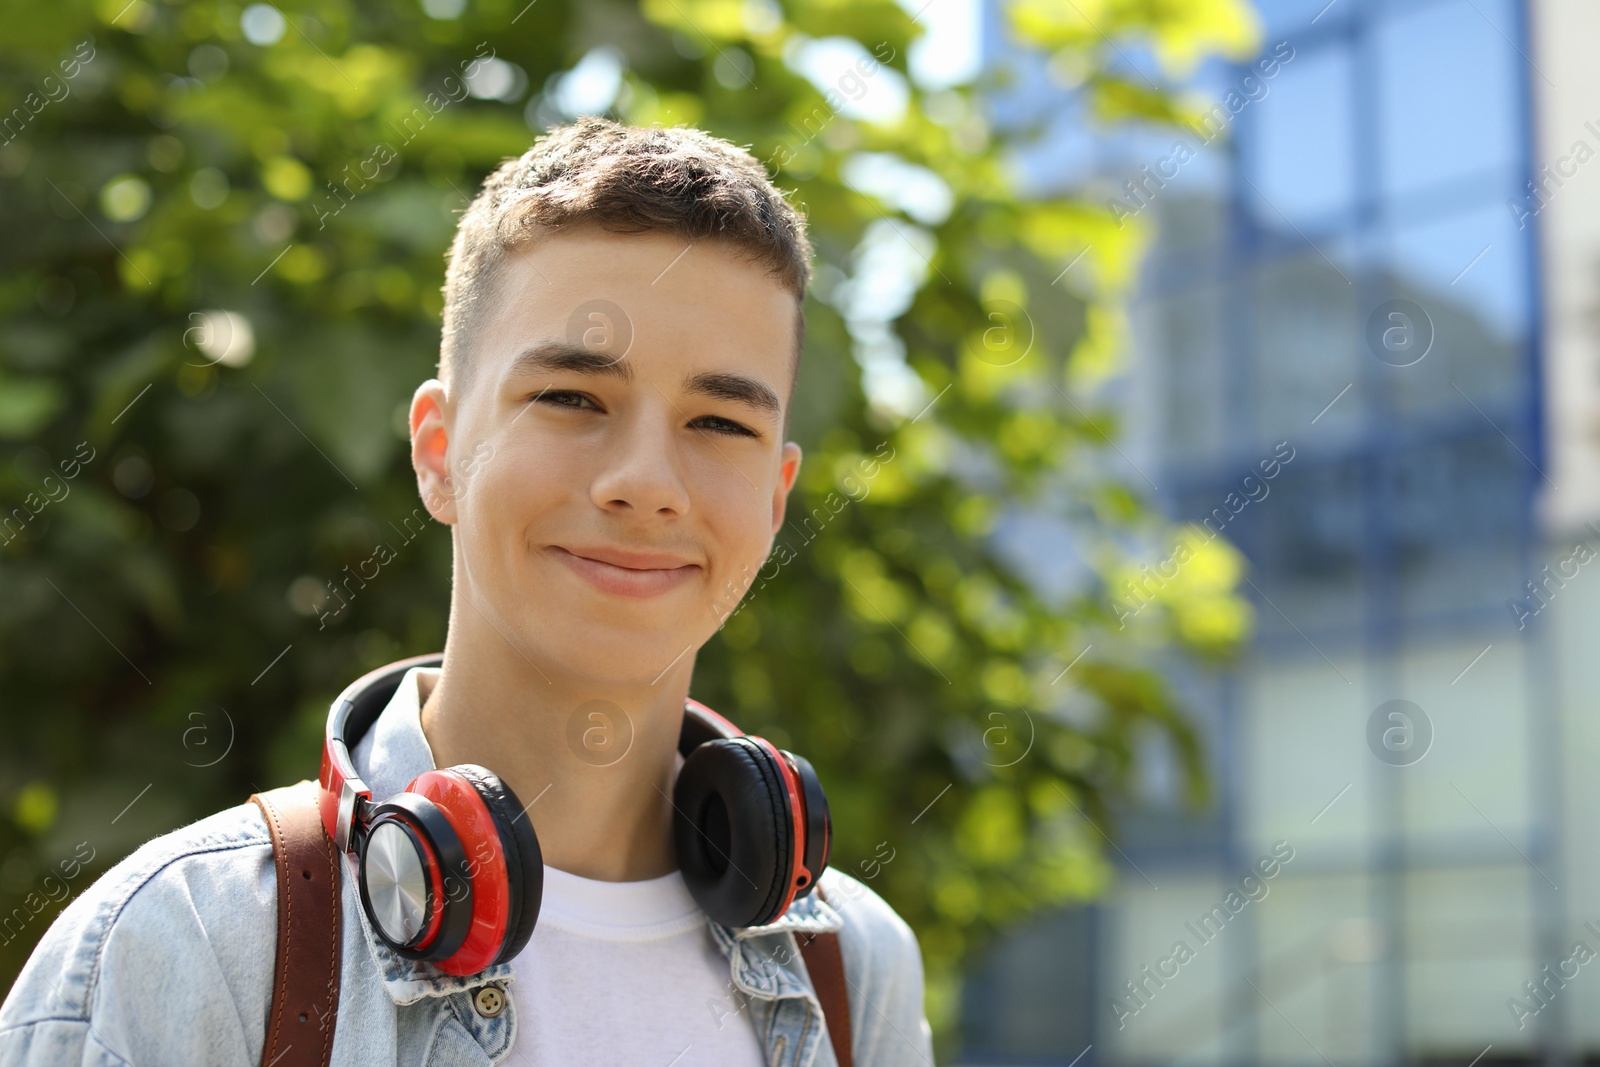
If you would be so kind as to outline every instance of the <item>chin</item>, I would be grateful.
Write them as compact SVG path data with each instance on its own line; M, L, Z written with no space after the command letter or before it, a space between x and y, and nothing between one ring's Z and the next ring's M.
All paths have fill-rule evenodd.
M693 657L694 650L704 643L706 635L684 624L680 618L657 625L620 625L595 619L574 619L569 613L559 628L545 631L545 653L563 669L599 684L613 685L652 684L670 664L676 666Z
M571 657L560 660L575 674L599 687L637 687L648 686L660 681L664 669L670 664L680 666L687 660L692 662L693 649L685 650L681 644L670 652L662 648L641 649L637 644L623 644L608 652L590 647L581 658Z

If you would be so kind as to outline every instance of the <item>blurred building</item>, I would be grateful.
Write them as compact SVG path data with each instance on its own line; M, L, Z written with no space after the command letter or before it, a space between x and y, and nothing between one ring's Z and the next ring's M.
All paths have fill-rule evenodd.
M1125 815L1116 889L1102 904L1049 917L1013 934L975 969L963 1007L967 1063L1202 1064L1580 1063L1600 1060L1600 601L1600 61L1600 8L1590 0L1262 0L1262 56L1203 68L1196 85L1223 106L1227 137L1149 129L1097 135L1048 71L1009 52L992 11L986 62L1016 64L1023 80L992 102L998 121L1044 121L1052 130L1025 162L1039 188L1093 188L1159 228L1133 312L1137 342L1127 401L1136 427L1127 459L1172 517L1219 524L1247 557L1258 634L1238 671L1172 670L1204 723L1219 803L1201 817L1185 812L1153 773L1142 807ZM1269 480L1259 464L1293 450Z

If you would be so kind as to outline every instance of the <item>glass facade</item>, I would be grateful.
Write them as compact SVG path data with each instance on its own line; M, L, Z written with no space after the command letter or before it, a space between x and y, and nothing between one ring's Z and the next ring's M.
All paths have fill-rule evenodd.
M974 965L964 1003L965 1063L1509 1063L1600 1057L1600 976L1530 990L1586 934L1585 894L1600 878L1574 834L1592 798L1577 743L1593 739L1579 698L1600 691L1580 635L1600 614L1600 591L1570 591L1537 626L1522 627L1508 605L1551 557L1536 520L1543 470L1537 230L1516 217L1532 175L1533 67L1527 10L1516 0L1258 0L1265 29L1261 57L1203 68L1195 85L1216 100L1256 71L1256 91L1215 139L1177 130L1198 151L1138 209L1157 229L1133 313L1133 455L1161 487L1159 503L1172 518L1203 522L1265 457L1294 450L1267 494L1228 518L1225 535L1247 556L1257 636L1237 669L1211 673L1174 661L1169 671L1205 730L1218 803L1202 814L1152 801L1125 813L1119 883L1103 903L1038 919ZM1120 130L1092 137L1071 96L1027 76L990 102L998 125L1050 111L1056 135L1023 160L1034 188L1116 188L1172 152L1174 130ZM1031 58L993 50L988 61L1030 69ZM1243 908L1215 910L1234 890L1245 894ZM1277 70L1261 78L1257 60L1277 56Z

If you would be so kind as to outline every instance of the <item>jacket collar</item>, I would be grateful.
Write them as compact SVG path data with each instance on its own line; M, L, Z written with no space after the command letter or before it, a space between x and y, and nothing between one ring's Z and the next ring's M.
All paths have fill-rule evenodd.
M786 934L837 931L844 925L840 913L813 892L794 901L784 915L772 923L757 927L730 927L707 919L714 940L729 961L736 984L748 994L768 999L809 995L811 987L797 954L782 944ZM420 722L420 676L438 677L439 668L412 668L406 673L392 698L371 728L350 753L357 772L372 791L373 800L380 801L402 792L416 776L437 766ZM409 960L392 951L376 936L362 907L355 908L366 941L388 994L397 1005L472 989L491 981L508 982L514 978L511 963L498 964L467 977L447 974L430 962ZM356 856L349 852L345 858L352 884L358 875Z

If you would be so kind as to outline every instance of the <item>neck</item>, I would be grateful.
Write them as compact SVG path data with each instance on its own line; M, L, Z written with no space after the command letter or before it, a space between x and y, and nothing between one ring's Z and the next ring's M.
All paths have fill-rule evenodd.
M491 769L515 794L533 825L545 864L578 876L607 881L635 881L659 877L677 869L672 833L672 792L681 759L676 750L694 657L687 654L653 685L609 685L602 679L574 676L543 658L536 663L481 618L463 620L454 611L438 681L422 689L421 725L439 768L470 762Z

